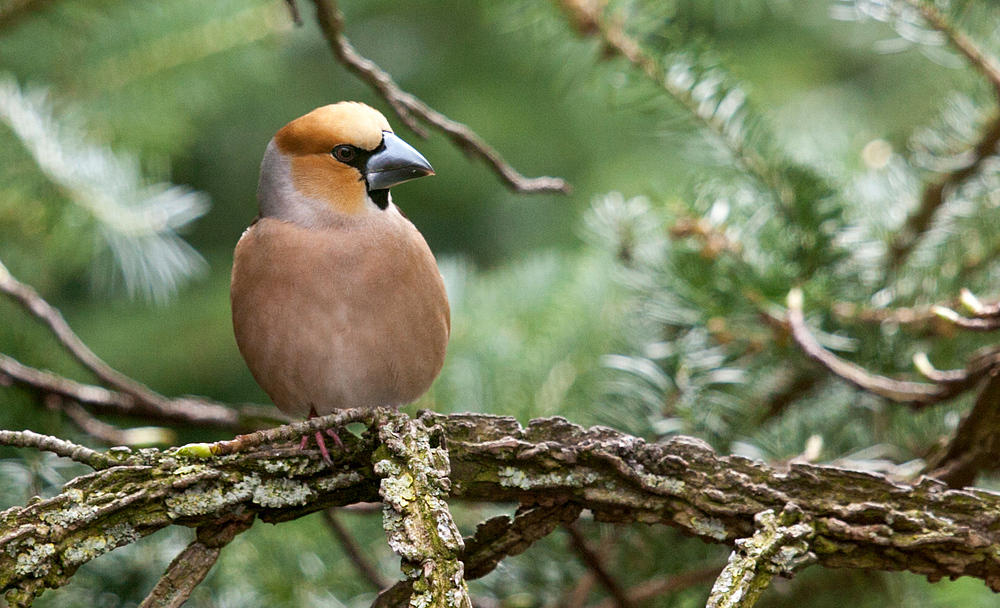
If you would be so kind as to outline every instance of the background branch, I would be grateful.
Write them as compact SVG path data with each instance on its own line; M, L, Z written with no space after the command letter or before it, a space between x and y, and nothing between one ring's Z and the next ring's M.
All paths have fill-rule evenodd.
M375 590L380 591L389 587L389 583L380 575L376 567L370 563L347 529L342 525L333 509L329 508L323 511L324 520L337 539L342 549L361 576L370 583Z
M99 379L107 388L83 384L50 372L28 366L0 352L0 377L43 397L55 395L69 402L92 406L104 413L138 417L156 421L235 430L243 430L254 427L257 419L280 421L288 419L275 408L245 404L235 408L203 398L168 398L110 367L83 343L70 327L58 309L52 306L30 286L18 281L0 261L0 291L45 324L65 350Z
M575 522L564 524L564 529L567 531L572 549L579 555L582 560L609 594L618 608L632 608L633 604L625 591L610 573L605 565L604 561L590 545L585 537L580 531Z

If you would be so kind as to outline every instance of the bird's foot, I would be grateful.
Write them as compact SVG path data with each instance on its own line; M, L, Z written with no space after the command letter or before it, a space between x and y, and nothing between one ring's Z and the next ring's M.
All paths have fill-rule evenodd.
M332 466L333 462L323 436L323 432L318 431L313 434L317 445L325 462ZM325 429L326 434L333 439L339 449L344 450L344 444L335 430L331 429ZM299 447L300 450L305 450L308 444L309 435L304 435L301 440ZM311 409L307 419L311 419L317 416L315 410Z

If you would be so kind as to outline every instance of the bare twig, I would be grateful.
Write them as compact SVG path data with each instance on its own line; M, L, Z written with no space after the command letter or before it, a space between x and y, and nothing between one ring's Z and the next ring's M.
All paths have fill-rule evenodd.
M83 384L51 372L27 366L0 352L0 379L41 395L58 395L67 401L89 406L103 413L137 417L168 423L182 423L195 426L238 430L246 428L254 419L285 420L289 419L273 408L253 405L242 405L237 409L202 398L186 398L168 399L162 403L156 404L139 400L132 395L98 386Z
M96 470L104 469L120 465L122 461L115 460L107 455L69 441L46 435L39 434L29 430L19 431L0 430L0 445L15 447L28 447L50 452L86 465Z
M338 61L371 87L386 100L404 123L416 133L426 136L419 120L443 133L464 153L485 163L509 188L519 193L548 193L555 192L567 194L572 190L562 178L544 177L528 178L520 174L503 159L500 154L467 126L452 120L431 108L416 97L402 89L392 80L391 76L370 60L358 54L344 34L344 21L335 0L313 0L317 10L317 16L321 29Z
M333 509L331 508L323 511L323 517L328 526L337 538L341 547L360 575L372 585L378 592L389 587L389 583L382 577L374 566L366 558L349 532L338 519Z
M669 576L657 576L628 589L627 594L630 600L636 604L642 603L667 593L677 592L693 587L713 582L719 576L724 566L716 565L700 569ZM616 608L613 600L608 598L592 608Z
M1000 316L993 315L987 316L979 316L972 318L963 317L951 309L942 307L933 307L932 312L940 318L945 320L959 328L979 332L991 332L1000 329Z
M237 409L203 398L183 398L171 399L157 393L141 383L113 369L85 345L70 327L59 311L40 296L32 287L17 280L0 261L0 291L16 302L29 313L44 323L70 355L96 376L107 388L82 384L50 372L29 367L6 355L0 354L0 377L8 378L18 386L44 394L56 394L70 401L93 406L109 413L141 417L156 420L232 429L245 428L250 418L288 419L274 409L251 405L244 405Z
M124 429L108 424L93 416L77 403L73 401L67 401L56 395L52 395L53 400L58 402L54 406L61 411L79 428L88 435L108 446L134 446L171 445L176 441L176 433L172 429L161 427L137 427Z
M126 436L123 430L97 419L76 402L65 400L59 396L52 394L51 401L56 401L55 408L65 413L68 418L81 430L88 435L109 446L126 445Z
M633 608L634 605L623 588L607 569L602 558L594 551L575 523L564 524L564 528L567 532L573 549L613 599L617 608Z
M913 358L917 369L935 383L898 381L872 373L853 363L844 360L827 350L813 337L805 323L803 311L803 294L797 287L788 294L788 324L797 343L808 356L842 379L868 392L897 402L908 403L917 409L947 400L975 387L980 381L1000 365L1000 349L991 347L981 350L970 357L968 365L963 370L937 371L924 356L919 355Z
M19 281L11 275L4 265L0 261L0 290L19 304L28 312L46 324L60 343L72 356L89 370L105 385L134 396L141 401L157 405L161 405L168 400L142 384L110 367L91 350L83 342L73 331L58 310L47 302L30 286Z
M891 240L888 247L887 274L891 274L903 266L916 244L928 228L937 209L944 205L948 193L978 171L986 159L996 154L997 145L1000 140L1000 111L985 127L978 142L970 150L971 158L968 163L952 172L942 175L938 181L928 184L923 193L919 207L910 214L904 224ZM906 0L908 4L917 9L931 27L944 34L952 46L958 50L976 70L988 79L1000 102L1000 65L995 58L984 51L967 35L952 26L948 19L933 4L919 0Z
M195 587L202 582L217 560L222 548L230 542L238 534L249 528L254 519L250 516L218 526L203 526L198 528L197 538L173 560L160 580L138 608L180 608L188 598Z

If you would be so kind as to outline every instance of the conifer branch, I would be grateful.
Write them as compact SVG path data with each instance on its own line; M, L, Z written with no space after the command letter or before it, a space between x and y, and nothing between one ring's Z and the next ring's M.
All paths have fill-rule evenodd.
M564 179L544 176L532 178L523 176L504 160L500 154L466 125L450 119L432 108L413 95L401 89L388 74L373 62L358 53L344 34L344 20L335 0L313 0L317 10L317 17L321 29L338 61L346 68L374 89L393 109L406 126L424 138L426 134L420 123L424 123L447 136L452 143L467 155L484 163L512 190L518 193L556 193L569 194L572 188Z
M579 36L585 38L596 38L602 41L606 55L623 57L657 86L661 88L683 106L726 146L738 163L774 193L781 203L787 207L794 195L791 189L778 173L770 167L763 157L744 143L740 137L731 136L724 123L705 116L688 90L680 91L667 82L663 66L644 51L639 43L625 32L622 21L605 19L604 13L606 2L599 0L559 0L558 4Z
M930 226L936 211L945 204L948 194L977 172L985 160L995 155L1000 138L1000 109L983 129L979 140L970 150L970 160L963 166L942 176L925 187L919 206L908 216L904 224L889 242L886 266L887 277L898 271L904 264L920 239ZM952 46L964 56L973 68L987 78L1000 104L1000 64L997 59L978 46L968 35L953 26L947 17L932 4L923 0L904 0L911 6L918 10L929 25L944 35Z

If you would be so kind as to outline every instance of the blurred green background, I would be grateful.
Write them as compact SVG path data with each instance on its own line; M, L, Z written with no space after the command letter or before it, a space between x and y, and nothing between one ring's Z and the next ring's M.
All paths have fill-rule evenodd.
M261 154L277 128L318 106L346 99L364 101L384 112L399 134L431 160L437 176L394 188L394 200L428 239L446 279L453 308L453 337L445 370L429 394L412 407L513 414L522 420L560 414L580 424L604 423L655 439L656 421L616 409L607 395L606 354L633 352L631 286L617 275L615 252L591 237L582 216L609 193L646 197L665 208L695 192L707 175L726 175L726 162L700 137L689 115L620 61L604 61L598 43L578 40L555 5L542 1L431 0L343 2L348 36L357 48L434 109L470 126L524 174L567 178L574 188L572 195L516 195L434 132L425 141L405 128L381 99L337 64L314 22L312 5L300 2L305 26L294 27L284 3L247 0L40 0L0 1L0 78L67 132L79 132L86 144L134 161L148 183L171 182L205 194L212 205L179 231L203 258L168 297L128 297L128 283L109 249L103 223L37 163L16 129L0 124L0 261L59 308L85 342L114 367L168 395L197 394L223 401L268 403L239 357L230 327L228 285L233 246L256 212L255 192ZM702 0L614 4L644 32L668 23L693 46L709 47L746 89L789 157L818 168L840 187L872 168L862 153L872 142L904 152L915 129L932 121L951 88L975 86L976 79L947 51L904 44L883 22L834 19L853 3L824 1ZM258 524L226 549L218 565L188 606L365 606L374 596L354 572L318 515L278 526ZM915 576L811 571L765 595L764 605L993 606L997 599L976 580L930 585ZM44 595L39 606L127 606L138 604L191 532L173 529L94 561L67 588ZM561 604L584 571L557 533L472 588L485 604L513 608ZM626 533L636 551L611 552L608 557L631 584L658 573L676 573L724 559L725 551L661 528L632 528ZM25 363L91 381L27 315L7 301L0 302L0 349ZM0 508L23 503L28 492L51 492L76 469L44 456L5 451ZM86 442L71 425L14 389L0 390L0 428L31 428ZM396 578L398 561L384 543L378 515L343 516L386 577ZM703 606L708 588L703 586L652 601L655 606ZM455 511L464 533L502 508L464 506ZM217 436L179 428L178 442ZM619 534L612 527L587 526L594 539ZM734 438L705 437L725 450ZM798 443L773 457L793 456L803 443Z

